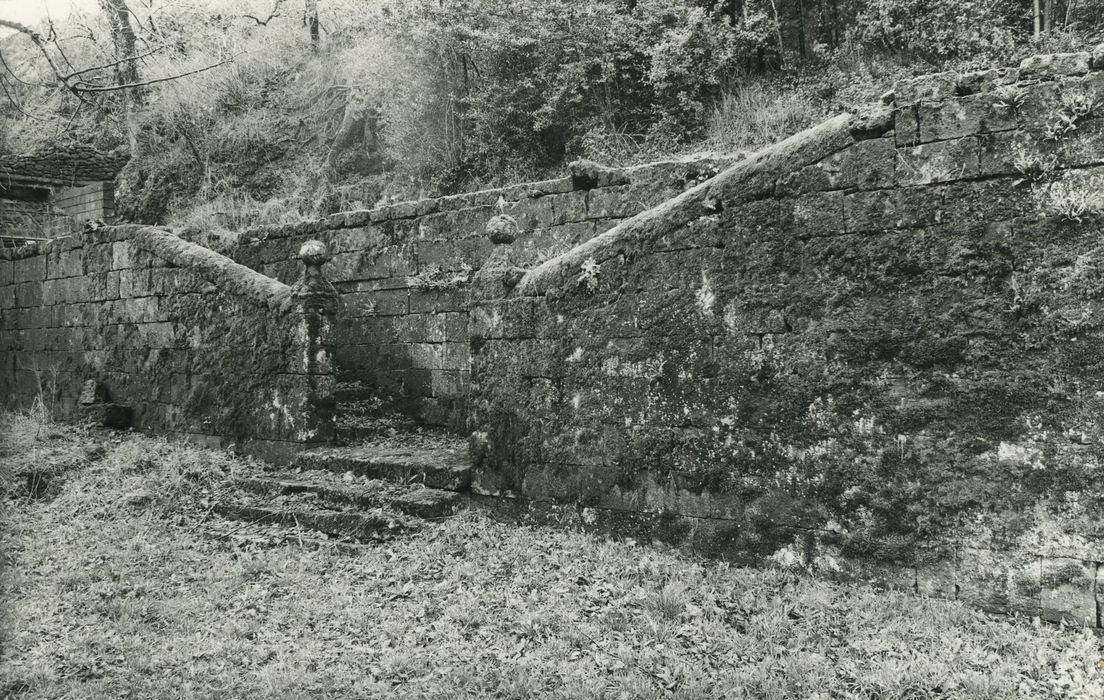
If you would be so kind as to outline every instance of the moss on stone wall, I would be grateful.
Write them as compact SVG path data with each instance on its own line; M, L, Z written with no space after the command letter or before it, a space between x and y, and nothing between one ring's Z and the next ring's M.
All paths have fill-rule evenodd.
M325 440L332 434L332 370L328 358L328 319L301 304L294 289L166 232L136 225L90 229L81 235L49 242L40 249L21 251L17 260L0 261L0 388L8 406L30 405L39 392L41 374L56 377L56 394L45 398L56 403L61 412L73 412L79 387L90 378L104 385L113 401L133 408L138 427L238 442L257 441L277 446Z
M1090 183L1099 170L1102 118L1091 109L1077 122L1076 144L1050 139L1047 125L1072 99L1104 104L1104 74L1066 75L1056 68L1018 81L1025 105L1016 115L1001 111L995 83L935 79L910 102L904 91L887 111L837 119L749 158L713 179L529 271L513 293L482 303L473 313L472 427L481 435L477 489L625 509L724 518L741 523L734 546L758 552L779 547L776 526L814 531L844 554L884 560L907 560L946 541L1016 542L1046 522L1062 522L1081 537L1098 537L1104 492L1092 481L1104 458L1104 419L1098 408L1104 394L1104 307L1100 306L1101 214L1087 210L1075 220L1044 207L1048 187L1057 180ZM1055 163L1047 178L1033 181L1016 170L1019 148Z

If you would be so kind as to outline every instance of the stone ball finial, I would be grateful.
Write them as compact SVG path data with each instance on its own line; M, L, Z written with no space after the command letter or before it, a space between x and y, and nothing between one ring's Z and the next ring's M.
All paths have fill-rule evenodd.
M486 232L492 242L496 244L508 244L514 242L517 237L519 229L517 222L512 216L501 214L493 217L488 221L485 227Z
M309 240L302 244L297 257L302 261L304 266L297 282L292 286L293 296L302 299L313 299L312 303L319 304L318 308L323 308L330 304L332 300L337 298L338 294L334 287L325 278L322 271L322 265L331 260L332 256L323 242L316 240Z
M303 243L299 251L298 256L303 263L309 267L314 266L320 266L333 258L324 243L317 240L310 240Z

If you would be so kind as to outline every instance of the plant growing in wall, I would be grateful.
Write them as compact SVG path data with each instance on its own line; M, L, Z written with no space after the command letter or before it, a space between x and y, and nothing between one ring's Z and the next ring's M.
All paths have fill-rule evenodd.
M1026 101L1026 91L1021 87L1017 85L1006 85L998 88L994 93L996 100L993 104L998 109L1013 114L1019 114Z
M1041 192L1039 205L1041 213L1047 216L1057 216L1066 221L1081 223L1085 217L1104 212L1104 204L1099 193L1104 184L1104 178L1095 176L1082 184L1066 180L1053 183Z
M437 265L430 265L411 278L411 286L418 289L431 290L449 289L458 287L469 282L472 269L467 263L461 263L459 270L450 272L443 270Z
M578 280L579 285L585 288L589 293L593 293L597 290L599 283L600 266L592 256L584 261L581 266L581 271Z
M1013 167L1021 177L1014 182L1015 186L1026 184L1036 184L1048 181L1057 168L1058 160L1054 154L1046 155L1019 146L1015 152L1012 163Z
M1044 129L1044 137L1050 141L1059 142L1065 139L1077 129L1080 122L1092 115L1097 105L1095 100L1092 96L1082 93L1074 93L1063 97L1063 105L1056 112L1052 113Z

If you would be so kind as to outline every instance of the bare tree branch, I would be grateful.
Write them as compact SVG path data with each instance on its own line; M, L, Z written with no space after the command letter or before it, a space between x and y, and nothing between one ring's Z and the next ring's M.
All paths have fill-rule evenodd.
M0 19L0 27L5 27L24 34L29 37L32 42L39 50L55 75L66 89L82 102L88 101L70 84L64 79L61 72L51 56L46 45L39 34L31 28L16 22L8 20Z
M267 26L268 23L275 18L280 16L279 9L284 0L275 0L272 9L269 14L268 17L262 20L252 15L246 14L241 17L251 19L254 21L260 26Z
M162 45L144 53L133 56L123 58L113 62L83 69L76 71L65 76L66 80L91 72L114 67L124 62L139 60L164 50L166 46Z
M27 81L22 79L7 62L2 51L0 51L0 65L5 71L9 75L16 81L24 85L32 87L50 87L47 84Z
M0 76L0 88L9 103L20 113L25 117L33 120L48 123L49 120L37 116L26 111L13 93L9 89L7 80Z
M48 26L49 28L48 39L53 45L70 70L75 70L73 65L58 42L58 35L52 19L48 19Z
M115 67L125 63L141 59L165 48L164 46L153 49L145 53L122 58L117 61L67 74L62 72L50 54L47 45L39 33L31 28L13 21L0 19L0 26L12 29L28 36L43 56L60 84L83 103L93 107L81 93L103 93L135 89L192 75L210 70L232 62L240 53L223 60L200 68L169 76L142 81L134 81L122 84L106 85L97 85L82 79L72 80L79 76L98 70ZM4 61L3 65L9 74L15 75Z
M72 88L80 92L95 93L108 92L131 89L174 80L210 70L232 62L240 54L236 54L220 62L189 71L170 76L132 83L120 85L97 86L83 81L77 81Z

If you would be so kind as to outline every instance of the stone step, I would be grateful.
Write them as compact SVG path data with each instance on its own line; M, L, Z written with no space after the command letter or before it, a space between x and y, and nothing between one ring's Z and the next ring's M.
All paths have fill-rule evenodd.
M395 430L403 433L412 431L413 424L402 424L397 426L389 425L359 425L343 420L335 427L334 438L334 444L340 446L346 446L369 442L374 442L387 437Z
M471 482L471 466L466 445L462 440L454 439L447 442L440 441L424 446L403 447L390 444L370 444L310 450L299 453L291 466L305 470L325 470L339 473L352 472L353 476L384 480L402 484L420 484L427 487L455 491L465 491Z
M299 528L357 541L386 540L417 529L417 525L400 514L380 509L365 511L355 509L337 510L331 508L319 507L312 495L305 497L301 494L251 498L248 494L240 494L214 505L214 512L226 518L269 525L279 525L290 528Z
M211 520L204 524L204 531L214 537L261 548L291 544L313 549L330 548L346 553L355 554L377 546L376 542L370 543L362 543L346 538L333 537L319 531L285 527L278 523L266 523L262 521L248 521L228 517Z
M334 390L334 398L338 403L363 401L379 403L377 397L379 392L375 387L369 384L358 382L339 382Z
M370 400L338 400L335 406L335 415L350 418L365 418L378 420L382 419L397 420L414 424L414 419L396 414L380 406L379 402L374 402Z
M460 495L456 492L424 487L419 484L400 486L377 479L359 479L351 476L347 479L328 471L311 470L298 473L292 472L273 473L238 480L238 487L261 496L299 494L311 494L323 504L349 505L364 509L382 508L421 518L440 518L455 513L460 504Z

